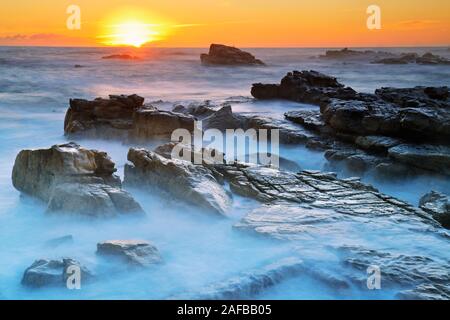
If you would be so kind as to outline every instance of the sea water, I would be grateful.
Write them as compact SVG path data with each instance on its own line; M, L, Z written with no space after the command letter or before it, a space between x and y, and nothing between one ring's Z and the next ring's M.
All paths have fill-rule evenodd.
M401 87L450 85L450 68L445 66L375 65L364 62L346 62L315 59L326 49L249 49L259 58L268 63L268 67L205 67L200 64L198 55L207 49L143 49L127 52L142 58L135 61L101 60L102 56L117 53L124 53L124 49L96 48L32 48L2 47L0 51L0 299L90 298L95 299L164 299L186 291L193 292L213 283L219 283L242 273L292 255L299 256L313 268L320 265L329 273L339 275L341 266L323 245L324 239L318 238L302 243L283 243L235 230L232 226L247 213L260 205L255 201L235 196L230 219L220 219L157 190L146 192L129 189L148 214L142 218L123 217L107 220L92 220L81 217L49 216L44 213L45 205L38 200L23 196L11 185L11 173L15 157L20 150L27 148L45 148L68 141L63 134L64 115L70 98L92 98L114 94L138 94L145 97L147 102L158 101L158 106L169 109L173 104L207 100L215 102L239 100L231 105L235 112L259 113L281 119L286 111L318 108L310 105L282 101L256 102L250 99L242 103L243 98L248 97L252 82L278 83L285 73L294 70L317 70L337 77L339 81L359 91L372 92L379 87L388 86ZM425 254L444 261L449 258L448 242L432 234L420 234L400 226L386 230L351 223L344 226L350 232L325 239L335 244L359 244L400 253ZM52 289L29 290L19 284L24 270L39 258L57 258L66 256L79 260L97 275L95 283L83 285L82 290ZM151 241L160 250L164 263L149 269L132 272L95 255L96 243L111 239L140 239ZM337 291L315 278L306 275L286 281L252 298L294 299L311 298L335 299L356 298L392 298L394 293L389 290L375 293L359 288ZM373 184L381 191L417 205L420 196L433 189L449 194L450 184L445 178L431 175L405 181L378 181L369 175L362 180ZM295 162L303 169L324 170L326 163L323 153L309 150L302 146L281 146L280 155ZM83 146L106 151L117 164L118 174L122 176L129 146L118 142L99 140L77 140ZM49 239L71 234L75 242L54 248L44 245ZM384 49L396 52L411 51L422 53L429 51L445 56L449 51L437 48L411 48L407 49ZM343 171L338 175L345 177L351 174Z

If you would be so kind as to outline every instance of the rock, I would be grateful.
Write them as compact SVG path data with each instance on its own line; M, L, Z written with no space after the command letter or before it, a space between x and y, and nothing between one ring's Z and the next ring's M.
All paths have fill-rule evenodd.
M225 106L220 109L208 117L203 120L203 129L218 129L221 131L225 132L226 129L246 129L247 125L245 123L245 118L235 115L232 111L231 106Z
M136 266L145 267L162 262L162 259L157 248L148 242L137 240L109 240L97 244L97 254L105 256L115 256L132 265Z
M170 137L173 132L177 129L186 129L189 131L194 131L194 123L195 119L191 116L178 114L173 112L147 109L142 109L135 112L133 120L133 128L132 135L136 138L145 140L154 137Z
M450 147L434 145L424 145L402 144L391 148L388 151L389 156L398 161L413 167L416 167L448 175L450 174Z
M380 152L387 153L388 149L398 145L402 143L402 141L398 139L384 136L358 136L355 141L355 144L359 147L363 149L372 151L376 152Z
M285 118L291 121L299 124L308 129L321 132L322 133L327 133L328 131L326 125L321 116L320 112L313 110L301 110L299 111L292 111L285 113Z
M318 58L326 59L349 60L362 60L360 59L368 60L386 58L395 56L393 53L378 51L369 50L361 51L345 48L341 50L327 50L324 56L323 54Z
M78 261L68 258L64 258L58 260L40 259L35 261L30 267L25 270L22 280L22 285L35 288L48 287L62 287L67 285L67 279L71 274L72 271L67 269L72 266L76 266L80 268L81 274L80 280L82 284L93 279L93 274L85 267L81 265Z
M252 96L258 99L285 99L300 102L310 103L319 105L324 103L331 98L352 99L356 98L356 91L349 87L346 87L337 81L337 79L315 71L294 71L288 73L281 81L280 85L270 84L263 84L259 83L253 84L251 91Z
M433 258L427 256L398 254L355 246L343 246L338 249L339 255L343 261L343 264L352 268L347 275L356 285L365 286L367 282L367 275L366 270L368 266L375 265L381 267L382 285L383 289L398 289L399 286L407 289L402 290L397 294L397 298L404 299L413 299L417 298L428 299L448 299L450 291L450 274L447 267L448 263L443 263ZM355 270L360 271L359 275Z
M302 261L294 257L283 259L274 263L252 270L246 272L242 274L208 286L196 292L186 292L169 298L175 300L233 300L252 299L255 295L259 294L268 288L272 287L286 279L300 275L304 272L305 268Z
M234 47L227 46L218 44L211 44L208 54L202 54L200 56L202 64L209 65L265 65L261 60L257 59L251 54Z
M419 204L420 208L432 215L434 219L441 223L442 226L450 230L450 197L441 193L435 191L431 191L431 192L423 196L420 200Z
M73 142L65 144L52 146L50 149L24 150L18 154L13 168L12 179L13 184L16 189L26 194L40 199L48 204L47 212L61 212L74 213L91 216L112 216L122 213L143 213L142 209L129 193L121 189L121 183L119 178L113 174L116 170L115 165L105 152L86 149Z
M217 106L210 104L212 103L208 100L205 101L200 103L192 103L190 104L186 107L182 105L176 105L172 110L173 112L193 115L194 116L199 119L202 119L215 113L216 111L215 109Z
M98 98L92 101L80 99L71 99L69 108L67 111L64 126L65 134L70 136L75 135L80 135L95 138L121 138L125 140L138 140L170 136L175 129L181 128L193 130L195 118L189 115L159 110L151 105L144 105L144 98L136 95L111 95L109 99Z
M439 109L446 109L450 107L450 102L448 101L449 93L448 87L424 87L418 86L413 88L394 88L384 87L376 90L374 93L385 101L393 103L397 105L401 108L422 108L431 107Z
M125 176L124 183L130 186L154 188L160 188L165 191L178 198L204 208L212 212L225 216L231 205L231 198L214 176L213 172L207 168L201 165L195 165L190 162L176 159L167 159L154 152L143 149L130 148L127 159L134 164L127 164L125 168Z
M450 60L444 58L437 55L433 55L432 53L428 52L429 53L425 53L422 57L418 57L416 60L416 63L420 64L431 65L450 65Z
M68 244L72 244L74 240L72 235L68 235L64 236L56 238L49 240L45 243L45 246L50 248L54 248L58 247L62 245Z
M111 55L103 56L102 59L108 59L125 60L135 60L139 59L139 57L130 55L128 54L115 54Z

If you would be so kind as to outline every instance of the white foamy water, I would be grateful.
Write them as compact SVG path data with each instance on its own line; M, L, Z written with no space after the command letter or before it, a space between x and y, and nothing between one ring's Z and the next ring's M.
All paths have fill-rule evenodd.
M450 67L405 65L397 66L373 65L368 63L324 61L310 58L323 53L325 49L253 49L255 55L268 63L268 67L209 68L200 65L198 56L204 49L148 49L135 53L143 58L137 61L123 61L101 60L102 55L117 53L117 49L61 48L0 48L0 298L13 299L27 298L40 299L50 298L141 299L167 298L185 291L196 291L209 284L223 281L241 273L293 255L298 256L312 265L322 263L327 271L338 275L341 267L325 247L324 243L366 245L399 253L424 254L445 260L450 255L446 241L432 234L420 234L401 226L381 230L373 226L348 223L341 225L349 231L339 236L318 238L302 243L282 243L234 230L232 225L258 204L252 200L235 197L231 219L219 219L156 191L152 194L130 190L148 214L143 218L123 218L93 221L75 217L51 217L44 214L45 208L41 202L20 195L11 185L11 172L15 156L23 148L46 148L54 144L66 142L63 132L64 115L70 98L93 98L110 94L140 94L148 101L162 100L168 109L173 103L206 100L220 101L237 96L248 97L252 82L278 82L287 71L312 69L336 76L340 81L360 91L370 92L381 86L409 87L419 85L450 85ZM28 290L19 285L23 272L37 258L55 258L67 256L80 260L97 274L98 280L79 291L60 289ZM146 239L158 246L165 264L140 272L125 271L95 255L96 243L106 239ZM372 293L360 287L338 292L311 276L306 275L286 281L254 298L393 298L391 291ZM443 178L428 176L406 181L387 182L374 180L369 175L363 179L372 183L383 192L399 197L416 205L421 195L433 189L450 193L450 183ZM317 108L313 106L282 101L260 102L232 104L234 111L257 113L281 118L284 112L301 108ZM303 169L323 169L326 162L321 152L314 152L301 146L282 146L280 155L295 162ZM85 140L78 142L87 147L107 151L116 163L121 176L129 146L116 142ZM46 240L72 234L75 243L52 249L45 246ZM445 55L445 49L432 49L434 53ZM422 53L428 49L407 49ZM77 63L83 68L73 68ZM349 176L344 171L339 176Z

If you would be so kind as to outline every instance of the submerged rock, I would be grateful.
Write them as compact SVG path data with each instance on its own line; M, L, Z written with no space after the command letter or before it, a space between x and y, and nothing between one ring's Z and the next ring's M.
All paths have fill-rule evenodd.
M340 50L327 50L325 54L318 57L324 59L348 60L360 60L362 59L367 60L387 58L393 57L396 55L388 52L368 50L362 51L345 48Z
M143 149L130 148L128 155L128 160L133 163L125 165L125 174L124 183L130 186L141 187L160 188L172 195L183 200L204 208L208 210L222 215L226 214L231 205L231 198L216 178L211 170L204 166L200 165L195 165L188 161L173 159L167 159L157 153Z
M64 258L58 260L40 259L35 261L30 267L25 270L22 280L22 285L35 288L48 287L62 287L67 285L67 280L73 271L69 270L69 267L74 266L78 267L81 272L80 276L81 276L80 280L82 285L86 281L92 280L93 274L85 267L81 265L78 261L68 258Z
M169 298L175 300L195 299L202 300L234 300L251 299L265 290L287 279L301 274L305 269L302 261L297 258L294 257L290 258L286 258L276 262L254 270L249 271L237 276L203 288L196 292L187 292Z
M95 138L121 138L125 140L132 139L148 139L158 137L165 137L170 136L175 129L181 128L193 130L195 117L167 111L162 111L150 105L144 105L144 98L136 95L112 95L107 99L98 98L92 101L80 99L71 99L69 108L66 114L64 125L65 134L70 136L75 135L80 135Z
M54 248L58 247L62 245L72 244L74 241L73 236L71 235L67 235L65 236L64 236L48 240L45 244L45 246L50 248Z
M444 228L450 229L450 197L441 193L435 191L431 191L431 192L423 196L420 200L419 204L420 208L432 215L434 219L441 223Z
M97 254L105 256L113 256L118 257L128 263L132 265L144 267L154 264L162 262L162 259L157 248L148 242L144 241L136 240L109 240L97 244Z
M23 150L18 154L13 168L12 179L13 184L16 189L28 195L39 198L48 204L47 212L61 212L74 213L91 216L112 216L122 213L143 213L142 209L129 193L122 189L120 179L114 174L116 170L115 165L105 152L83 148L74 142L53 146L49 149Z
M206 65L265 65L261 60L257 59L251 54L234 47L227 46L219 44L211 44L208 54L201 54L200 58L202 63Z

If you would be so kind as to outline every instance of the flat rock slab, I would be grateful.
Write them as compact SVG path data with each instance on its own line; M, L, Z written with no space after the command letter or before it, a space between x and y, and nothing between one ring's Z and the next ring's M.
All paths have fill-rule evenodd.
M218 44L211 44L208 54L201 54L200 58L202 63L206 65L226 65L230 66L235 65L265 65L261 60L257 59L251 54L249 53L234 47Z

